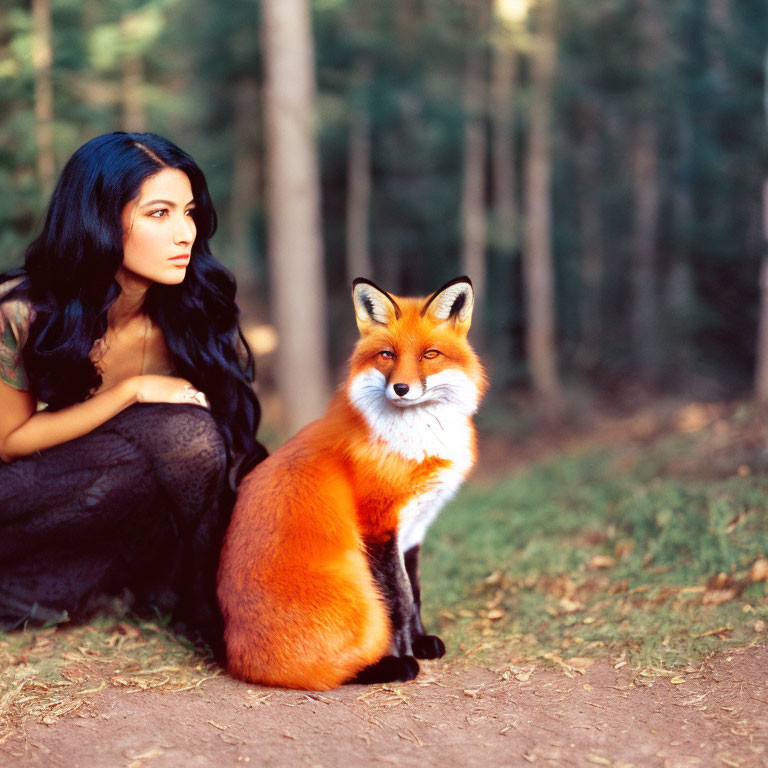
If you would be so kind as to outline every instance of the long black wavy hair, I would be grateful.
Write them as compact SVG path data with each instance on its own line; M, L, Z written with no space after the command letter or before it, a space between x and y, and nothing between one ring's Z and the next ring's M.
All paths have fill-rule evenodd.
M95 342L106 334L109 309L122 291L114 278L123 260L122 209L140 193L142 182L165 168L179 169L189 177L195 203L193 214L197 232L185 278L179 285L153 284L148 290L143 309L162 331L176 374L207 394L213 415L225 435L229 451L252 454L260 448L254 438L260 416L259 404L251 385L253 378L253 358L239 327L235 279L211 254L208 241L216 230L217 220L204 175L191 156L166 139L151 133L117 132L93 138L74 153L63 170L49 204L42 232L26 251L24 268L0 277L0 281L23 275L24 279L6 298L25 298L36 311L23 352L23 362L35 395L54 411L87 399L101 384L101 375L89 357Z

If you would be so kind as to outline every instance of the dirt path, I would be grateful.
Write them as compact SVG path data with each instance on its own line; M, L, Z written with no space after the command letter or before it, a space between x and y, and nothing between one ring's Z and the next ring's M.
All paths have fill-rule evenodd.
M550 766L662 766L669 768L700 766L768 766L768 647L756 647L733 653L677 678L635 679L631 671L600 663L571 679L560 672L536 668L460 669L439 663L427 664L420 678L412 683L370 688L352 686L322 694L266 689L241 683L224 676L204 682L197 690L176 693L107 689L89 698L82 709L49 725L28 723L26 740L9 741L0 747L0 766L163 768L240 765L301 766L524 766L532 763Z

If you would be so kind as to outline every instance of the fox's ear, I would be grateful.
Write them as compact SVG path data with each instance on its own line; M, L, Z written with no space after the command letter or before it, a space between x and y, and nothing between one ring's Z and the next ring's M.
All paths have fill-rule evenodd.
M451 322L464 332L468 332L471 322L474 300L474 294L471 281L468 277L462 276L452 280L430 296L426 301L421 311L422 316L430 317L437 322Z
M353 300L355 309L357 325L361 334L365 334L377 326L386 326L401 316L401 310L394 298L367 279L357 278L353 283Z

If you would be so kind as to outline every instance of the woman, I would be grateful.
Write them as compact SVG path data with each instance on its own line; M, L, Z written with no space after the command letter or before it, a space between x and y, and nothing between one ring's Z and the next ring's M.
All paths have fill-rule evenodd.
M25 268L0 279L0 626L13 627L29 621L56 621L88 615L104 597L129 589L139 610L155 607L214 640L219 632L214 582L220 542L232 501L227 474L245 456L251 464L266 454L255 438L260 406L251 387L253 360L239 330L234 278L212 257L208 243L216 228L216 217L203 174L191 157L167 140L152 134L113 133L90 140L67 162L53 194L41 235L27 248Z

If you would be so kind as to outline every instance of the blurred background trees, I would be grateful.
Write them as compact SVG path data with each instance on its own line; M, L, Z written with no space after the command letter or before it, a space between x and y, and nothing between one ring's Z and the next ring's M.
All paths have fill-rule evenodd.
M292 53L313 65L305 136L315 138L318 161L289 146L287 156L314 174L317 198L302 217L316 238L278 253L272 244L281 224L296 235L287 213L267 219L278 198L287 172L278 169L276 142L292 139L270 121L270 88L287 99L298 74L270 86L271 34L267 0L34 0L10 1L0 11L0 269L18 265L39 224L52 179L74 149L90 137L111 130L151 130L168 136L192 153L206 173L221 219L213 249L238 277L242 304L262 358L262 386L271 389L273 336L263 326L277 323L276 342L295 350L276 381L285 394L287 376L301 381L308 402L327 393L327 365L338 379L354 335L348 283L359 271L396 293L427 292L466 270L480 294L476 340L490 366L495 397L530 391L549 413L558 412L575 389L611 397L672 390L705 398L743 394L753 387L760 320L760 272L765 242L763 188L766 171L765 67L768 9L764 0L403 0L308 0L313 34L296 38ZM304 286L319 302L308 316L281 311L281 280Z

